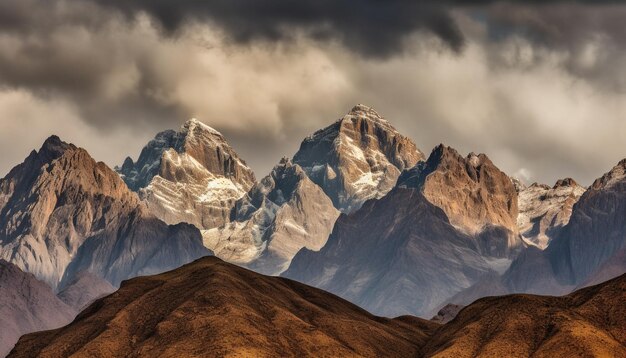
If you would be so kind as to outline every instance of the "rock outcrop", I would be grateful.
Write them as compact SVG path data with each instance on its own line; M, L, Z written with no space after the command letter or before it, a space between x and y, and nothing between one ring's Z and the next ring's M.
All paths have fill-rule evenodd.
M316 251L323 247L339 214L321 188L311 181L301 167L285 158L243 198L237 202L233 211L233 217L231 222L222 227L203 232L206 247L210 247L218 257L237 263L244 264L258 272L269 274L279 274L287 268L293 257L300 249L305 248Z
M229 145L220 133L199 121L194 119L186 122L178 132L170 130L160 133L144 147L136 163L129 157L121 167L116 168L131 189L137 191L152 213L169 225L184 222L192 224L201 229L208 229L220 226L229 221L230 211L235 201L241 198L255 183L254 173Z
M585 191L585 188L579 185L571 178L560 179L553 187L545 185L534 183L528 187L520 186L518 190L518 201L519 213L517 221L519 230L526 242L534 245L542 249L546 248L552 238L558 236L559 231L569 222L573 207Z
M85 150L61 141L57 136L51 136L38 152L33 151L24 162L16 167L4 178L0 180L0 257L31 273L55 289L62 281L69 282L81 271L91 272L117 286L122 280L138 275L156 273L177 267L192 260L211 253L202 246L200 231L187 224L169 226L150 214L115 172L102 163L94 161Z
M438 311L437 315L430 320L436 323L443 324L447 323L453 320L464 307L460 305L454 304L446 304L442 309Z
M455 149L442 145L434 148L427 161L419 163L414 167L406 171L399 177L397 186L418 189L433 204L441 208L446 214L453 225L465 233L476 238L481 252L486 256L509 257L521 247L521 240L518 233L516 221L518 214L516 189L509 177L495 166L486 155L470 153L465 159Z
M402 170L412 167L424 157L411 140L397 132L390 123L369 107L362 105L357 105L345 116L333 124L312 134L303 141L298 152L293 156L293 162L301 166L312 180L321 187L332 200L336 208L343 212L350 212L359 208L366 200L381 197L391 190Z

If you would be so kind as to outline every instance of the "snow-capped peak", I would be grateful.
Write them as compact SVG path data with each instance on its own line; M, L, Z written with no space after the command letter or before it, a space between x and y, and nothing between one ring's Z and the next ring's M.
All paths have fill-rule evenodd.
M339 210L347 212L357 209L366 200L383 196L393 187L397 178L402 170L413 166L424 157L412 141L399 133L393 126L370 107L360 104L353 107L348 114L326 128L317 131L302 142L300 149L293 158L293 162L300 165L316 184L321 186Z
M221 133L208 125L195 118L191 118L184 123L181 127L181 132L186 133L192 133L198 130L204 131L222 137Z

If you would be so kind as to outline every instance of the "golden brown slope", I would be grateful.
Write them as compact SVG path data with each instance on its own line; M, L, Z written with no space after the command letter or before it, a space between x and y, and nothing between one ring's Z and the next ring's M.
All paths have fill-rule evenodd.
M467 357L626 357L626 274L602 284L584 289L563 297L556 297L525 295L514 295L485 298L477 301L460 312L456 319L440 328L422 351L423 356L448 357L460 358Z
M139 356L145 357L218 356L415 356L438 325L418 318L408 317L389 319L377 317L331 294L284 278L266 277L224 262L214 257L206 257L167 273L125 281L117 292L97 301L80 314L74 322L61 329L27 335L21 338L11 356L16 357L54 357Z

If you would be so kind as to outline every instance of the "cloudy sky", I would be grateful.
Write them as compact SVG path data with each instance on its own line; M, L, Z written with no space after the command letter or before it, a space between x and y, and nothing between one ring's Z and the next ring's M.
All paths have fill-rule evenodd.
M532 181L551 183L567 175L586 185L626 156L626 6L618 1L559 2L539 1L490 2L485 0L440 2L397 0L265 0L0 0L0 172L2 176L52 133L89 150L95 158L112 165L120 164L126 156L137 157L142 146L159 131L179 126L193 116L221 131L261 178L283 156L292 156L305 136L343 116L357 102L372 106L427 153L438 143L450 144L461 152L485 152L507 173Z

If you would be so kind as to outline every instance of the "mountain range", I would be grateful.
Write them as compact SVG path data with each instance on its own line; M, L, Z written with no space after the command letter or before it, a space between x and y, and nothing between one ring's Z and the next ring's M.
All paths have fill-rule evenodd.
M114 170L92 158L85 150L53 136L0 180L0 286L0 298L11 303L6 315L11 334L2 334L0 352L9 350L21 334L63 326L83 311L64 333L33 335L17 347L16 355L91 355L108 346L123 355L173 355L173 348L189 341L189 356L201 351L193 335L180 328L180 322L190 321L198 327L223 327L202 337L216 342L209 349L217 355L235 354L236 346L253 355L463 355L459 347L497 355L507 337L496 339L477 328L499 312L526 299L487 301L480 298L513 294L569 295L546 304L571 315L585 289L626 273L626 159L585 188L568 177L551 186L535 183L528 185L504 173L484 154L463 154L441 143L427 156L372 108L359 104L335 122L305 138L295 155L281 159L260 181L220 132L193 118L177 129L160 132L143 149L135 161L130 157ZM104 329L97 321L120 325L99 339L80 340ZM147 317L138 324L116 320L114 315ZM538 353L547 339L558 334L547 329L545 338L533 338ZM304 335L288 336L286 326L300 326ZM197 316L196 308L214 301L211 311ZM357 332L359 328L380 333L382 341ZM624 298L610 290L602 293L603 300ZM498 321L501 326L528 319L527 312L511 321ZM239 309L221 300L228 295L241 304ZM466 341L458 332L471 332L478 343ZM130 341L127 345L108 342L106 336ZM532 296L523 306L548 302ZM437 315L444 326L414 317L430 318ZM585 352L598 342L581 343ZM227 328L227 320L237 321L236 328ZM120 290L104 299L96 300L121 286ZM618 343L624 339L604 332ZM261 276L245 269L282 278ZM342 320L361 322L350 326ZM520 347L521 357L530 351Z

